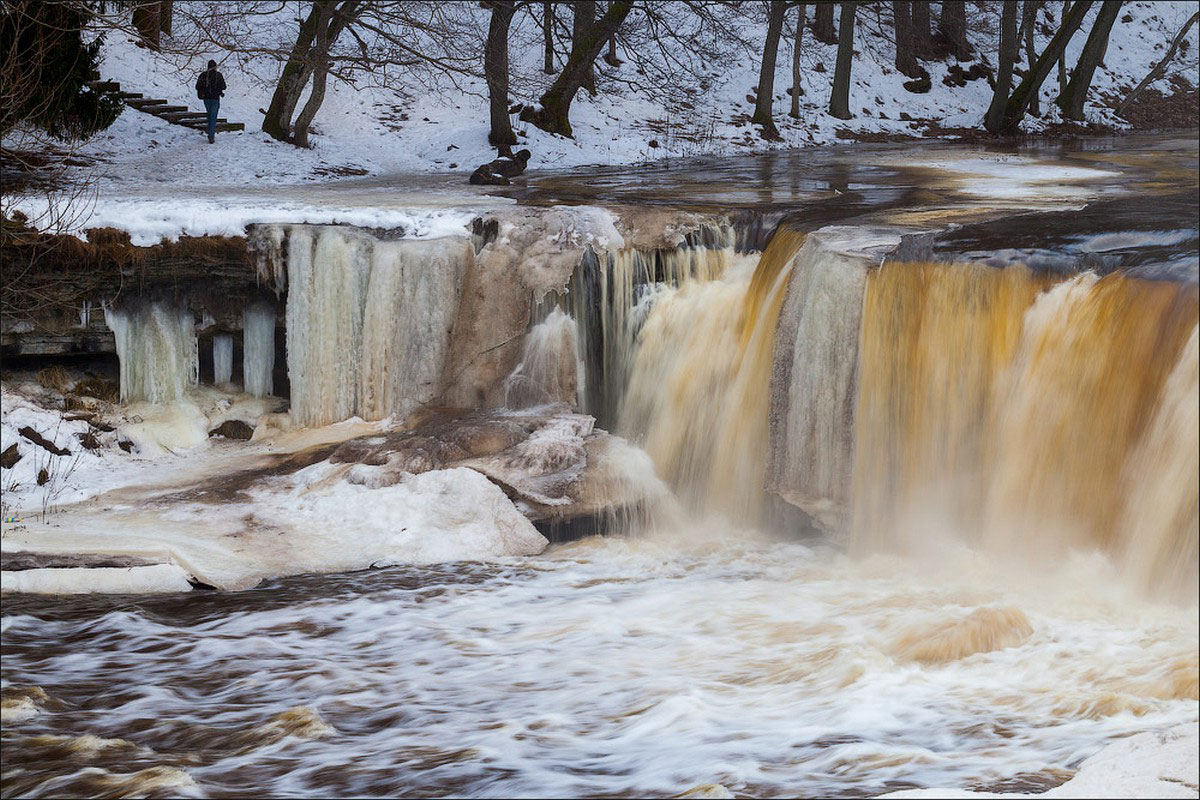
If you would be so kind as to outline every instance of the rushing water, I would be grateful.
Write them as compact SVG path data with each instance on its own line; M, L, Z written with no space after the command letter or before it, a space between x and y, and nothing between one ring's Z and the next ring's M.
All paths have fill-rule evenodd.
M464 564L280 580L249 592L144 598L6 599L4 688L39 686L49 696L40 715L4 730L4 795L92 794L121 775L164 766L187 774L166 773L170 795L323 795L626 796L669 795L713 781L756 796L863 796L912 785L1041 786L1057 783L1112 736L1196 719L1196 612L1145 606L1115 588L1102 559L1076 558L1051 577L1004 571L951 548L919 562L881 558L860 562L800 545L733 537L724 534L593 539L553 548L539 558L495 564ZM165 779L161 769L139 780Z
M1197 321L1195 193L1185 186L1156 218L1109 225L1128 198L1089 205L1078 231L1058 212L959 229L914 256L970 257L970 264L877 259L860 225L852 248L825 221L937 204L929 187L959 198L1006 190L999 178L938 177L919 163L887 167L834 150L759 158L761 173L738 195L740 160L715 171L705 202L804 221L779 227L761 257L742 253L732 227L706 229L680 249L588 253L564 295L544 298L504 390L512 407L570 399L643 448L689 512L662 514L657 528L553 546L540 556L279 579L245 592L148 597L4 598L4 760L0 781L4 796L671 796L710 783L752 796L866 796L918 785L1035 791L1058 783L1115 737L1197 721ZM298 226L267 231L286 258L288 353L293 414L305 425L406 413L440 370L458 288L473 257L466 241L385 242L339 229ZM173 309L114 312L127 398L177 397L195 378L194 334ZM675 203L690 179L671 169L642 171L634 182L600 170L566 200L650 191L650 202ZM749 529L770 516L764 488L804 510L828 537L775 539ZM272 316L247 312L245 376L259 394L270 392ZM1088 166L1121 155L1076 148L1046 168L1084 180ZM1195 158L1194 142L1134 167L1145 182L1163 172L1162 158ZM536 178L526 200L553 202L568 184Z

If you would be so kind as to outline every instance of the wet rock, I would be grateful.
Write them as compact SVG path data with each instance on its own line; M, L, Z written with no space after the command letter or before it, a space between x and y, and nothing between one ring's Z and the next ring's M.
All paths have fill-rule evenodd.
M26 426L19 429L19 434L31 442L41 447L54 455L63 456L70 455L70 451L64 448L61 448L45 438L30 426Z
M43 467L39 471L36 480L37 485L42 486L49 482L49 474L47 469Z
M252 438L254 432L254 428L245 422L238 420L227 420L217 427L209 431L209 437L221 436L225 438L237 440L248 440Z
M11 469L22 457L18 449L18 445L14 442L0 454L0 467L7 469Z
M133 445L131 441L127 440L122 440L118 442L118 447L125 452L129 453L133 450Z

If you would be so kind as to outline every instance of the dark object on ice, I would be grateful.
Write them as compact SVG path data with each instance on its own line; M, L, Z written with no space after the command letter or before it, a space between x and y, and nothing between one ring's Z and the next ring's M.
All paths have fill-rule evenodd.
M47 469L43 467L43 468L39 470L36 481L37 485L41 486L46 484L49 480L49 474Z
M519 151L512 157L502 156L486 164L479 166L471 175L469 181L471 185L510 185L510 178L523 174L531 156L530 150L524 149Z
M133 448L133 443L129 440L122 440L118 442L118 447L129 454Z
M78 438L82 446L86 449L98 449L101 445L94 432L89 430L76 435Z
M238 420L227 420L220 425L209 432L209 437L220 436L230 439L241 440L247 440L251 439L254 431L253 427L242 421Z
M25 426L18 431L21 436L51 453L55 455L62 456L70 455L70 451L64 448L60 448L50 441L46 439L29 426Z
M0 454L0 467L7 469L11 469L22 457L18 449L17 443L14 442Z

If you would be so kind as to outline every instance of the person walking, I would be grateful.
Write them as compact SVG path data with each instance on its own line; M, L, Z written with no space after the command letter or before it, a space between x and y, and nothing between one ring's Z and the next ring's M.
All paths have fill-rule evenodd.
M207 116L207 126L208 140L210 144L214 143L220 102L226 88L225 80L217 69L215 60L209 60L207 69L199 74L196 84L197 97L203 100Z

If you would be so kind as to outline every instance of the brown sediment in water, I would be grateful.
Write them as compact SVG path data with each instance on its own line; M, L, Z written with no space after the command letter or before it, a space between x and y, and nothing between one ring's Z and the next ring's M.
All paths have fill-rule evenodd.
M979 608L962 618L937 624L931 627L912 628L895 640L890 651L898 659L917 662L927 666L949 663L977 653L984 653L1021 645L1033 634L1033 628L1025 614L1016 608Z
M859 400L855 419L854 544L860 551L903 548L934 533L952 531L999 551L1053 556L1081 546L1114 553L1164 594L1194 594L1196 540L1196 346L1187 344L1196 336L1200 297L1194 285L1142 280L1115 273L1102 278L1087 273L1056 284L1018 265L1004 268L933 263L887 263L869 275L863 316Z

